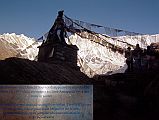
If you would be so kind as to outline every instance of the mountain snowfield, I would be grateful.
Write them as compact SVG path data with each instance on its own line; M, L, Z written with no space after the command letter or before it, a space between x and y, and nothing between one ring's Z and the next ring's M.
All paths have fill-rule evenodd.
M79 47L78 56L78 66L80 66L82 72L83 72L90 77L92 77L97 74L103 74L108 75L116 73L122 73L126 70L127 66L125 63L125 59L124 54L121 54L116 51L117 52L114 52L106 47L102 46L99 44L94 42L87 39L84 39L79 36L77 34L70 36L70 38L69 38L72 44L77 45L78 49ZM126 49L129 45L124 42L126 42L132 45L136 46L136 44L139 44L143 49L145 48L152 43L154 43L159 42L159 34L155 34L157 35L146 35L128 36L122 36L114 38L108 38L104 36L100 35L100 37L101 37L110 43L121 47L124 49Z
M125 71L126 67L124 65L126 64L124 63L125 59L124 56L120 54L117 51L116 53L111 51L111 50L94 42L87 39L84 39L79 36L76 34L69 37L70 40L73 45L77 45L78 49L79 47L78 56L78 66L80 66L82 72L83 72L90 77L92 77L97 74L110 74L118 71L123 73Z
M118 40L129 43L130 44L136 46L136 44L139 44L141 48L146 49L148 45L152 44L150 43L155 43L159 42L159 34L154 34L156 35L142 35L128 36L122 36L116 37ZM119 45L125 47L124 44Z
M77 63L80 68L80 70L88 76L93 77L94 75L98 75L107 74L107 75L117 73L123 73L126 69L127 67L125 63L125 59L124 54L121 54L116 51L117 52L114 52L106 47L102 46L99 44L94 42L87 39L82 38L76 34L74 34L69 37L71 44L75 45L79 48L78 55L78 59ZM41 42L37 42L34 38L29 38L22 34L21 35L17 35L14 33L8 34L10 33L5 33L7 34L0 35L0 59L4 59L8 57L16 57L25 58L31 60L35 60L38 54L38 49L37 47L41 45ZM113 44L120 46L125 49L129 46L124 42L126 42L133 45L139 44L142 48L146 48L146 46L152 44L150 43L159 42L159 34L155 34L157 35L148 35L128 36L123 36L117 37L113 39L111 38L107 38L103 36L100 36L104 39ZM117 39L119 40L117 42L116 38Z
M0 59L4 59L10 57L15 57L24 58L32 60L34 60L38 53L38 51L37 47L42 44L40 43L42 42L35 42L37 41L33 38L30 38L22 34L21 35L17 35L14 33L8 34L10 33L5 33L7 34L0 35L0 43L5 45L2 46L6 48L3 48L0 53L0 57L1 57ZM9 54L7 53L11 51L15 51L11 54ZM4 55L3 57L4 53L6 53L5 58Z

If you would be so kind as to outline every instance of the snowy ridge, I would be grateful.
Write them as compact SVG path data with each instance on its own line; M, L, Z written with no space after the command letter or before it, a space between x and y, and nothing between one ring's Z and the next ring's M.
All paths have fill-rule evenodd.
M152 43L154 43L159 42L159 34L154 34L156 35L143 35L127 36L121 36L110 38L108 38L102 35L99 35L100 37L104 39L108 42L114 44L114 45L122 47L124 49L126 49L129 45L127 44L133 45L131 46L136 46L136 44L139 44L141 48L145 49L143 48L145 48Z
M97 74L111 74L116 71L121 72L123 73L125 70L126 69L125 64L125 59L124 55L121 54L117 52L114 52L107 48L87 39L82 38L76 34L71 36L70 35L70 40L73 45L77 45L78 49L79 47L78 56L78 66L80 66L82 72L83 72L89 76L90 77L92 77Z
M35 39L33 38L29 38L22 34L21 35L17 35L14 33L8 34L10 33L5 33L7 34L0 35L0 38L2 38L8 42L8 43L18 46L18 49L22 50L26 49L26 47L34 43L35 41Z
M78 66L80 66L82 72L83 72L89 76L90 77L92 77L97 74L107 74L122 73L126 70L127 67L125 63L125 55L120 53L117 51L115 52L108 48L100 45L100 44L94 42L87 39L82 38L76 34L69 37L72 44L77 45L78 49L79 47L78 56ZM115 46L119 46L125 50L128 46L129 48L129 44L136 46L136 44L139 44L141 48L145 48L152 43L154 43L159 42L159 34L155 34L157 35L146 35L128 36L122 36L114 38L109 38L102 35L99 36L108 42L114 44Z
M116 37L118 40L129 43L130 44L136 46L136 44L139 44L141 48L145 49L143 48L145 48L152 43L156 43L159 42L159 34L154 34L156 35L142 35L128 36L122 36ZM120 46L127 47L125 44L120 44Z
M37 45L38 46L42 43L40 42L35 42L37 41L33 38L30 38L22 34L21 35L17 35L14 33L8 34L10 33L5 33L7 34L0 35L0 38L1 42L7 42L8 44L7 49L14 50L12 49L16 50L17 54L15 57L28 58L26 59L34 60L38 53ZM9 55L8 57L10 57Z

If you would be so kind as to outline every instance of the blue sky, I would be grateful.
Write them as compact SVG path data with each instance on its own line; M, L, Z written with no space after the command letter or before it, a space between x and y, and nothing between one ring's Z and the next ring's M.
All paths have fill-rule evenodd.
M64 10L66 15L72 18L84 21L109 27L117 28L129 31L141 33L146 34L154 34L159 33L159 0L60 0L4 0L0 0L0 34L7 33L11 33L13 32L17 34L24 34L29 37L33 37L38 38L40 37L50 29L56 17L59 10Z

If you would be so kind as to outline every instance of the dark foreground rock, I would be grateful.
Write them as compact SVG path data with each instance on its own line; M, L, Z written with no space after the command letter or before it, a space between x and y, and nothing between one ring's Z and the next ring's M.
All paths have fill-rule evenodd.
M51 63L45 63L16 58L8 58L8 59L0 61L0 77L1 75L0 83L3 84L93 84L94 89L93 94L93 109L94 120L99 120L103 119L112 120L154 120L154 119L158 120L159 108L159 78L159 73L157 69L149 71L139 71L127 73L120 74L116 74L109 76L98 76L97 80L89 78L85 75L79 71L78 67L71 66L58 61Z
M0 74L1 78L0 83L3 84L88 84L90 83L90 79L85 75L75 68L75 69L72 68L67 65L61 63L57 64L51 64L33 61L27 60L28 59L12 58L8 58L8 59L0 61Z

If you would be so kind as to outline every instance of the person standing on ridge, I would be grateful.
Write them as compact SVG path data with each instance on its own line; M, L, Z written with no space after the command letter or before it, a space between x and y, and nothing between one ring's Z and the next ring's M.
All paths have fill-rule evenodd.
M133 71L133 59L132 52L130 47L129 46L125 52L126 63L128 67L128 71Z
M140 44L136 44L136 46L134 50L133 51L133 57L135 61L135 66L138 68L136 69L141 69L141 65L142 53L143 52L139 45Z

